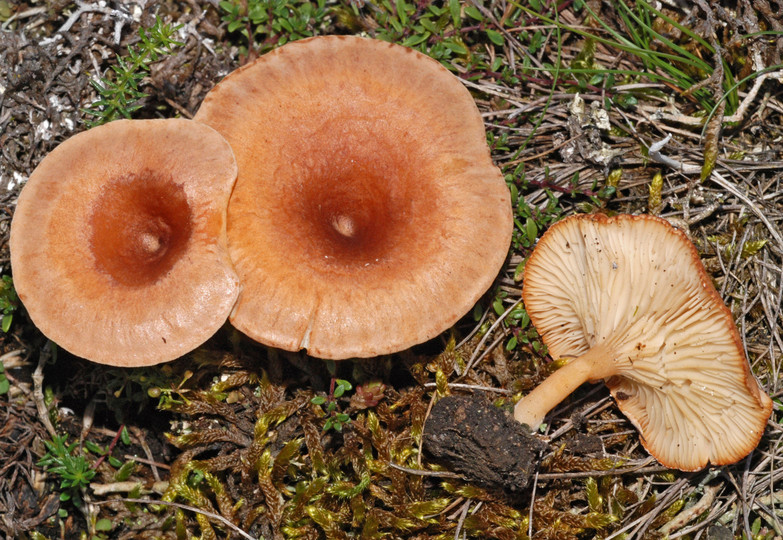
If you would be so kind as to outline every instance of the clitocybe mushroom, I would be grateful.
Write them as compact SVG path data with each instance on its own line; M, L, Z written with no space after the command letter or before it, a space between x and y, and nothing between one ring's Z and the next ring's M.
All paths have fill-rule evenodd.
M574 358L516 404L515 419L536 428L547 412L585 381L604 379L621 409L641 432L643 446L664 465L683 470L697 470L711 463L715 465L734 463L748 454L758 443L773 405L751 374L732 315L711 283L696 250L685 234L669 225L665 220L649 216L629 216L580 215L565 219L551 227L539 242L525 267L523 297L528 314L554 358Z
M16 289L33 322L45 335L70 352L96 362L120 366L148 365L171 360L199 346L224 324L238 294L238 282L227 253L225 231L226 206L236 175L236 163L228 143L213 129L189 120L120 120L81 133L60 144L38 165L20 194L12 222L10 241L11 261Z
M228 207L228 237L230 254L244 287L230 321L240 330L261 343L289 350L305 349L313 356L336 359L373 356L401 350L436 336L464 315L493 282L505 259L511 238L512 220L509 191L498 168L492 164L480 115L467 89L438 62L412 50L381 41L353 37L327 36L290 43L233 72L205 97L196 119L217 129L231 144L238 161L238 179Z

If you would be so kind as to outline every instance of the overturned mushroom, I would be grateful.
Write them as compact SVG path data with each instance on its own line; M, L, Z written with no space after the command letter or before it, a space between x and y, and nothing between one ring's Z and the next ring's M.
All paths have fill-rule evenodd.
M601 215L580 215L558 222L541 238L525 268L523 297L528 314L554 358L575 357L517 403L514 418L535 428L547 412L586 380L604 379L621 409L641 432L643 446L664 465L685 470L697 470L711 463L717 465L737 462L758 444L773 405L751 374L733 318L713 286L691 241L680 231L673 228L665 221L656 217L620 215L612 218Z
M120 120L76 135L55 148L34 171L20 194L11 229L10 248L15 288L35 324L45 335L73 354L101 363L122 366L150 365L174 359L203 343L225 322L238 294L238 282L227 255L225 232L226 204L236 176L236 164L228 144L214 129L188 120Z
M494 280L505 259L511 237L512 219L508 190L499 170L491 161L481 117L467 89L438 62L412 50L381 41L346 36L327 36L290 43L233 72L207 95L195 119L216 128L232 144L239 165L238 181L228 206L228 248L244 288L230 322L258 342L289 350L305 349L312 355L327 358L367 357L398 351L436 336L466 313Z

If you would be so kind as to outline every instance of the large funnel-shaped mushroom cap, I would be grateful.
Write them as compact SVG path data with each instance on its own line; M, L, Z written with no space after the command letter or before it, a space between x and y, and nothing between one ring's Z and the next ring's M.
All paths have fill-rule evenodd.
M101 363L122 366L148 365L175 359L203 343L225 322L238 294L238 283L226 250L225 217L227 203L236 175L236 164L228 143L212 128L187 120L120 120L76 135L55 148L34 171L20 195L11 228L10 249L15 286L34 323L48 337L71 353Z
M661 219L649 216L627 216L582 215L566 219L553 226L541 239L525 268L523 297L527 311L553 357L585 357L589 350L595 351L589 378L605 378L620 408L641 431L643 445L664 465L686 470L736 462L752 450L762 435L772 404L751 373L731 314L714 288L691 241L684 234Z
M232 145L238 161L238 180L228 208L229 250L244 289L230 320L237 328L262 343L290 350L307 349L311 355L328 358L367 357L401 350L436 336L468 311L495 278L507 254L512 228L510 196L501 174L491 161L481 117L467 89L438 62L411 50L384 42L352 37L325 36L291 43L232 73L209 93L195 118L220 131Z

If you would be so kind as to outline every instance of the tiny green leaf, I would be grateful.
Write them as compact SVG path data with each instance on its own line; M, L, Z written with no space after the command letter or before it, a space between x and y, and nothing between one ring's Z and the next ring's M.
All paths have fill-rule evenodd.
M131 441L130 436L128 430L126 426L123 426L121 432L120 436L122 443L126 445L130 445Z
M453 25L457 28L459 28L461 19L460 14L461 5L459 0L449 0L449 7Z
M503 35L499 32L487 28L486 33L491 42L499 46L504 46L504 40Z
M3 333L7 333L9 330L13 319L13 315L11 314L5 314L7 315L3 315L1 324Z
M538 228L535 221L531 218L526 219L526 226L525 230L527 238L531 244L535 241L538 234Z
M464 6L465 13L470 17L480 22L484 20L484 18L480 11L476 7L471 5Z

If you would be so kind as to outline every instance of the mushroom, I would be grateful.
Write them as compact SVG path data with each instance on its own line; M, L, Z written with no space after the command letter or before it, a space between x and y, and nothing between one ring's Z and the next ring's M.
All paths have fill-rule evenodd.
M700 261L697 250L684 233L672 227L665 220L650 216L629 216L580 215L568 218L552 226L541 238L525 267L523 297L528 314L553 358L572 359L516 404L515 419L536 428L547 412L585 381L604 379L622 411L640 431L642 444L663 465L688 471L735 462L747 455L758 443L773 405L752 375L731 313L722 301Z
M492 283L506 258L512 230L510 195L500 170L492 163L480 114L462 83L436 61L410 49L377 40L343 36L327 36L292 42L231 73L207 95L195 119L215 128L232 144L240 171L228 208L228 249L244 289L230 318L235 327L263 344L324 358L368 357L399 351L434 337L463 317Z
M149 365L175 359L200 345L224 324L238 294L238 282L226 250L225 219L227 202L236 176L236 164L230 146L217 132L207 126L186 120L119 120L76 135L56 147L33 172L19 196L10 232L11 261L16 289L33 322L46 336L73 354L100 363L121 366Z

